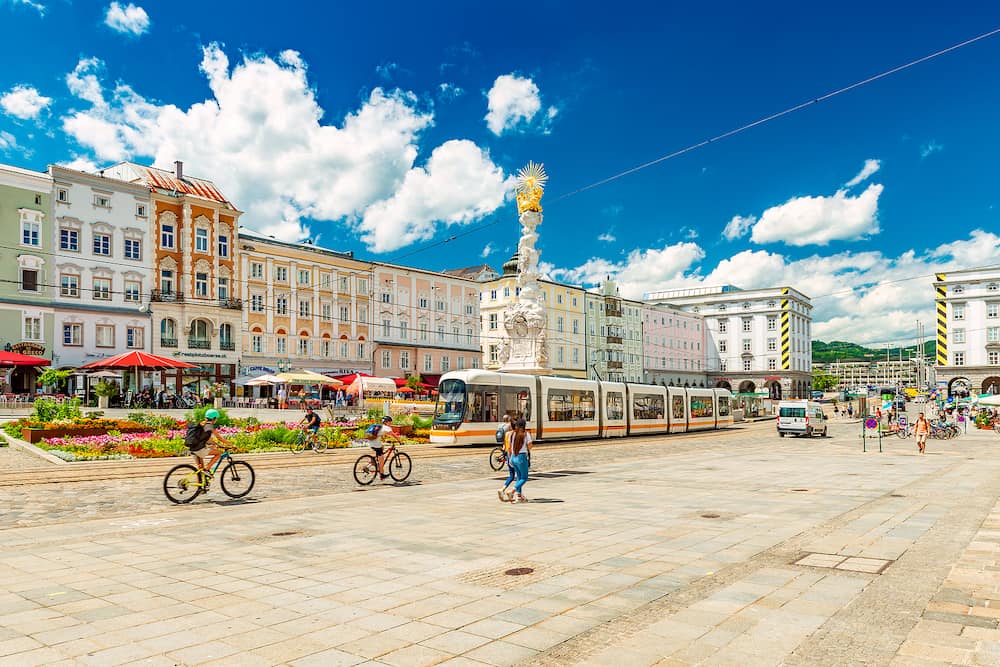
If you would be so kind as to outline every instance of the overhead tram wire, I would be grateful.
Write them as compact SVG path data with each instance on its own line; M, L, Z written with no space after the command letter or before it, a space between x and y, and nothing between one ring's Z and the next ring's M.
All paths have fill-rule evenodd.
M709 138L698 142L591 183L549 199L548 206L556 203L698 149L744 132L874 82L962 48L1000 34L1000 26L989 31L843 87ZM498 224L502 220L498 216L493 220L469 229L465 232L411 251L395 258L401 259L450 242L460 237Z

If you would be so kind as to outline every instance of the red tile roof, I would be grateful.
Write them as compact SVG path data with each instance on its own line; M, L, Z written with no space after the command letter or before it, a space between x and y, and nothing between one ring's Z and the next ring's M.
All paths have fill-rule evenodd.
M180 180L171 172L143 165L132 163L132 167L136 169L141 175L140 177L149 187L163 190L195 195L199 197L225 203L232 206L231 202L227 199L211 181L190 177L186 175Z

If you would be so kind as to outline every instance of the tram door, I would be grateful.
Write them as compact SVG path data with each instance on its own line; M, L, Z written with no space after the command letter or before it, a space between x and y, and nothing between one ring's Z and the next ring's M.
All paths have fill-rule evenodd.
M485 408L484 421L488 423L496 423L500 421L499 410L499 392L495 391L487 391L484 393L485 399Z

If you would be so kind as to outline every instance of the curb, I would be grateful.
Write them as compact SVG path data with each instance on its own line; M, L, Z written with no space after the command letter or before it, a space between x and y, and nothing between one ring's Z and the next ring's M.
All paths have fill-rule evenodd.
M68 464L69 462L53 455L21 439L10 436L5 433L4 436L11 447L15 448L37 457L45 460L51 463L62 465Z

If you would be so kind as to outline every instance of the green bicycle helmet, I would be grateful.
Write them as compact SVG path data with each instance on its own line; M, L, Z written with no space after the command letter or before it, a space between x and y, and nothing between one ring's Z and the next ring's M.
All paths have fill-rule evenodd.
M205 419L212 420L218 419L220 416L220 412L214 408L206 411L205 414Z

